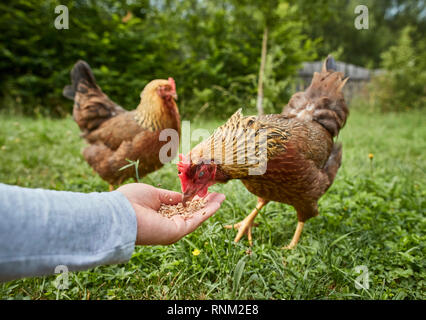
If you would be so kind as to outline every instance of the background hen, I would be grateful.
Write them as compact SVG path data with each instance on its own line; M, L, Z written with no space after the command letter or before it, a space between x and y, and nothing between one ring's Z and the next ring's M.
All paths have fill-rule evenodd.
M140 96L141 100L136 110L126 111L108 98L96 83L94 76L88 64L83 61L78 61L74 66L71 72L72 85L64 88L64 96L74 100L73 115L74 119L82 131L82 136L90 145L84 149L83 156L92 168L106 181L110 184L110 189L131 177L135 177L135 170L132 166L120 171L119 169L130 163L126 160L139 161L138 172L140 178L160 168L163 164L159 158L160 149L168 141L159 141L159 134L164 129L174 129L180 137L180 118L178 108L174 100L177 99L175 81L171 78L164 80L154 80L146 85ZM176 154L179 143L172 143L170 153Z
M335 71L335 60L330 56L324 63L321 73L315 73L311 84L305 92L295 93L281 115L275 114L256 116L243 116L239 109L226 123L215 131L212 136L198 145L185 157L181 155L181 161L178 165L180 178L185 201L197 195L203 197L207 192L208 187L216 183L224 183L232 179L240 179L249 191L258 196L258 205L243 221L227 228L235 228L239 230L235 240L239 241L244 233L247 233L250 244L252 244L251 230L256 216L262 207L270 201L276 201L292 205L297 210L298 224L293 238L287 248L293 248L297 243L306 220L318 214L318 200L332 184L341 163L342 155L342 148L340 144L335 144L333 140L345 123L349 112L344 100L342 89L346 81L341 73ZM262 153L262 131L265 135L265 152ZM260 171L262 164L266 166L264 172ZM256 173L257 168L261 174ZM251 142L253 147L249 147Z

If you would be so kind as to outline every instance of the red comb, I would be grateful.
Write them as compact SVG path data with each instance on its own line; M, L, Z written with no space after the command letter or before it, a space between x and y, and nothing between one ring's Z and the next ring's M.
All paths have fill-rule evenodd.
M176 85L174 80L171 76L170 78L169 76L168 81L174 92L175 91L176 93Z
M181 161L177 163L178 171L180 172L178 175L180 179L182 192L185 192L187 188L188 177L187 176L186 172L189 170L190 166L189 158L185 157L183 154L179 154L179 157Z

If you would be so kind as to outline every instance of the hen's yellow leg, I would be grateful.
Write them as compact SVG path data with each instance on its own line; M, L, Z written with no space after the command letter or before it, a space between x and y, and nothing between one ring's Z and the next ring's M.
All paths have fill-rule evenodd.
M299 221L297 225L296 230L292 239L290 243L290 244L283 248L284 249L293 249L297 244L300 238L300 236L302 232L304 226L304 222Z
M242 237L245 234L247 234L250 246L252 246L252 236L251 232L253 225L254 220L257 215L262 208L262 207L268 203L268 201L261 198L258 198L258 202L255 209L248 215L245 219L238 223L233 225L226 225L225 228L230 229L234 228L239 230L234 240L234 242L238 242Z
M114 185L110 184L109 187L109 191L114 191Z

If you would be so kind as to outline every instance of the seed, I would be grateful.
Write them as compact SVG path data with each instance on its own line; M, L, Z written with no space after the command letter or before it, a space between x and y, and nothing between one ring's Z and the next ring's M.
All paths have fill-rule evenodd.
M171 218L172 216L179 215L185 218L186 219L192 217L194 213L204 208L207 202L207 200L203 199L196 199L198 200L187 201L185 208L182 203L177 203L179 204L173 205L161 204L160 208L158 211L159 213L168 218Z

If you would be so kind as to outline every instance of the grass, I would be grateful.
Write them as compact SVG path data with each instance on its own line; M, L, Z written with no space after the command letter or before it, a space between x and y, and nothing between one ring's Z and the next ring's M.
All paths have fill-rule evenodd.
M292 237L297 222L294 208L283 204L269 203L257 219L259 225L253 232L254 246L250 249L245 238L237 244L232 242L236 232L222 228L224 224L239 221L252 210L257 198L248 192L240 181L232 181L225 185L213 186L211 190L225 193L227 198L219 211L196 231L174 245L164 246L138 247L127 264L99 267L87 271L71 273L69 290L57 290L53 285L54 276L24 279L0 284L0 299L425 299L425 221L425 174L426 126L424 113L384 114L366 114L354 109L339 138L344 144L343 164L332 187L320 201L320 215L307 222L298 247L290 252L281 249ZM28 187L36 187L83 192L106 191L109 186L95 175L82 158L80 151L84 146L75 123L70 118L59 120L0 116L0 182ZM170 164L142 180L147 183L178 191L180 189L174 165ZM368 267L369 289L357 289L354 284L358 276L357 269ZM192 124L192 129L199 127L212 129L221 123L217 121L206 121ZM375 156L371 161L367 155L371 153ZM192 253L196 249L200 251L199 256Z

